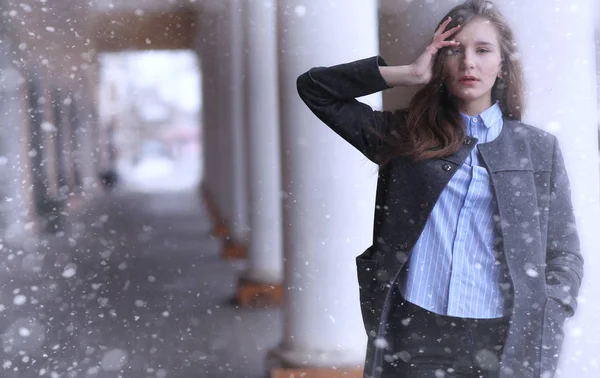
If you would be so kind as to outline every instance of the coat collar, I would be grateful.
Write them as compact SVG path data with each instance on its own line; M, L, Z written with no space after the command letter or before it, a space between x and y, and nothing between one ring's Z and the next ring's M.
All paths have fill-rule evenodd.
M532 163L529 158L526 158L529 148L526 136L529 130L519 121L504 118L504 126L499 136L491 142L477 144L477 146L484 162L488 168L490 172L509 171L533 171Z
M462 164L476 144L482 157L484 163L490 172L496 172L508 170L514 170L518 171L529 170L533 170L532 163L529 159L523 158L523 151L528 149L525 136L528 131L520 121L504 118L503 128L497 138L489 142L481 143L477 143L478 139L473 137L467 136L463 145L457 152L441 159L457 164Z

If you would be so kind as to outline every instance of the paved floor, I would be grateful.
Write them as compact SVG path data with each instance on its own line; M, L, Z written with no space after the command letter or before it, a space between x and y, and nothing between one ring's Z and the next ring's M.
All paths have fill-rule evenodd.
M231 303L237 279L243 267L242 263L224 262L219 256L219 242L209 235L210 226L207 214L196 194L192 192L163 194L117 194L85 203L82 208L70 216L70 230L60 237L33 239L18 249L3 248L0 257L0 331L3 354L0 358L0 378L62 377L109 378L194 378L209 377L254 378L265 377L265 353L277 343L281 335L281 316L278 310L238 309Z

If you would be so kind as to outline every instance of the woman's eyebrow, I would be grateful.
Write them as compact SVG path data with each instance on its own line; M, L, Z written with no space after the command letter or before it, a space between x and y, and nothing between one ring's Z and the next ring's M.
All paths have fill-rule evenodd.
M476 45L493 46L494 44L490 42L486 41L476 41L475 43Z

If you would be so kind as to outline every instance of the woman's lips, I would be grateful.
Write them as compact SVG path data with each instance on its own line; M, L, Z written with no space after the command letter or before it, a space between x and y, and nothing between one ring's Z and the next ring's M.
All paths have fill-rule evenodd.
M469 78L467 79L463 79L459 80L459 83L463 84L461 85L471 86L478 82L480 80Z

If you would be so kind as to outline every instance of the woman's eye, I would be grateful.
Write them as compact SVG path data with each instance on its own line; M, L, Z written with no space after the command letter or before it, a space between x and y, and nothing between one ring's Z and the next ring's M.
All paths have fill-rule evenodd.
M486 53L490 51L486 49L485 49L480 49L479 48L478 53Z

